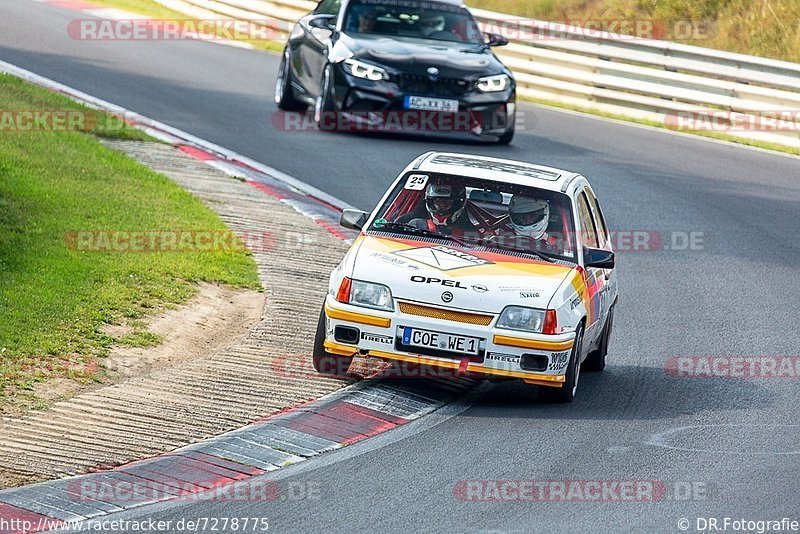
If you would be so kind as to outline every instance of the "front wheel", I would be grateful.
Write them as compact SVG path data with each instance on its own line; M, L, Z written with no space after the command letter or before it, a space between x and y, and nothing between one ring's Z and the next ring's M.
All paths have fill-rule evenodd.
M287 111L299 111L305 109L305 105L296 99L292 87L292 83L290 63L290 52L288 46L284 51L276 80L275 95L275 101L279 109Z
M553 403L568 403L573 401L577 391L581 368L580 361L580 356L582 351L583 337L583 325L580 325L576 333L575 339L564 383L561 388L554 388L546 386L540 386L540 395L545 401Z
M321 310L315 337L312 357L314 369L321 374L335 376L345 376L347 373L352 362L352 357L342 356L329 353L325 350L324 344L326 337L326 319L324 308Z
M324 71L320 95L316 99L314 110L314 120L320 130L325 131L332 131L336 129L336 123L335 92L333 76L333 69L331 65L327 65Z

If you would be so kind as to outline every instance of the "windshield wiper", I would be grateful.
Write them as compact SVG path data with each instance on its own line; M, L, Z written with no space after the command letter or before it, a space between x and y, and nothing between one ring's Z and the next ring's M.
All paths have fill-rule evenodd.
M556 259L549 254L535 250L518 247L516 247L510 244L499 242L491 242L491 246L504 250L526 253L535 255L544 260L551 263L555 263Z
M409 224L393 222L385 222L378 225L373 223L373 229L380 231L385 230L399 232L403 233L404 232L434 238L450 240L465 248L469 248L465 242L455 237L446 235Z

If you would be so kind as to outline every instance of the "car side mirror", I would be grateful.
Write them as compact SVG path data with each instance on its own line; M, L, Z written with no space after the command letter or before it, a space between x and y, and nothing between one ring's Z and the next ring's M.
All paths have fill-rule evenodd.
M501 35L496 33L486 32L484 35L486 44L491 47L501 46L505 46L509 44L509 40L505 37Z
M360 210L350 209L344 209L340 218L340 226L348 229L360 231L367 222L369 214Z
M615 266L615 256L613 252L600 249L590 248L585 248L583 255L585 267L590 268L589 267L605 269L613 269Z
M319 15L312 18L308 21L308 25L313 28L322 29L333 31L335 30L335 16L329 15Z

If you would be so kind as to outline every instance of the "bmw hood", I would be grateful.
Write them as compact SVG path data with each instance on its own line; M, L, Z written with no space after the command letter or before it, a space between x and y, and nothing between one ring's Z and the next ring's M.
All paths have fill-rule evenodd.
M394 298L433 305L465 310L499 313L507 305L517 305L545 309L553 296L573 267L565 265L545 263L539 260L498 253L463 249L451 244L441 244L398 238L360 236L353 250L351 278L388 285Z
M361 35L357 38L342 35L342 42L353 54L354 58L406 73L424 75L431 66L439 69L441 77L450 78L476 77L504 73L510 74L502 63L488 50L476 51L476 46L467 44L414 39L390 38L379 36Z

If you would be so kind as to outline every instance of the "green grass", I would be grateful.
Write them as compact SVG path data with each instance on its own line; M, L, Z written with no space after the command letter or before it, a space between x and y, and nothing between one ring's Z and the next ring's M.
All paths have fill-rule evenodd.
M34 384L57 376L89 381L98 377L97 357L104 355L113 342L146 347L159 340L142 330L140 320L152 312L185 302L196 292L196 281L206 281L256 289L260 288L255 262L246 252L84 252L68 246L67 234L84 230L226 230L220 218L197 199L165 177L155 173L126 156L101 145L97 136L125 139L147 139L144 134L100 113L86 108L66 98L5 75L0 75L0 110L80 110L92 115L99 126L91 131L23 132L0 130L0 411L8 396L32 388ZM131 325L134 333L119 341L101 331L103 323Z
M790 61L800 61L800 2L796 0L467 0L468 6L553 21L568 21L576 23L591 21L596 23L616 21L657 21L666 31L664 38L705 47ZM685 31L687 21L699 31L692 35Z

